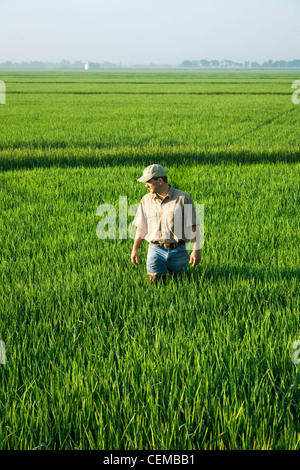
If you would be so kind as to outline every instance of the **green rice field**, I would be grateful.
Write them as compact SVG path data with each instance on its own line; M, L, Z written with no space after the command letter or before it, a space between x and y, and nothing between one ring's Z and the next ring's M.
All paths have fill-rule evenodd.
M292 83L300 78L300 71L257 72L135 71L36 72L0 71L0 78L6 85L6 105L0 105L0 216L1 238L0 263L0 339L5 345L5 356L0 364L0 450L300 450L300 354L292 344L300 340L299 311L299 216L300 106L292 103ZM182 282L170 277L165 285L148 286L146 272L147 241L141 245L139 267L131 263L132 236L101 239L97 237L98 207L102 204L113 204L119 224L119 196L127 196L128 207L138 203L147 190L138 180L145 166L160 162L167 170L170 184L190 194L196 204L204 204L204 240L201 263L195 268L190 267ZM133 214L128 214L128 232Z

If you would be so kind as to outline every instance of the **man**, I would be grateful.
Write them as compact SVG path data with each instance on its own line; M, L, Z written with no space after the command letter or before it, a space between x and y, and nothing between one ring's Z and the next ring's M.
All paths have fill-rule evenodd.
M166 170L161 165L153 164L144 169L143 174L137 181L145 183L145 187L150 191L142 198L133 223L137 228L131 255L131 262L137 266L139 255L138 250L144 238L149 242L147 258L147 272L149 284L160 279L165 280L168 272L174 275L186 273L189 260L193 267L198 265L201 260L199 241L199 223L192 198L186 193L174 188L168 183ZM189 258L186 245L191 239L193 243L193 250Z

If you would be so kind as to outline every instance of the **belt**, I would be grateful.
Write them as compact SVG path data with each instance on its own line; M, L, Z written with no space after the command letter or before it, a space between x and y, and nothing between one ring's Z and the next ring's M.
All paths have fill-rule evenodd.
M184 240L180 240L180 241L172 243L161 243L158 241L150 242L157 245L166 249L174 249L186 243Z

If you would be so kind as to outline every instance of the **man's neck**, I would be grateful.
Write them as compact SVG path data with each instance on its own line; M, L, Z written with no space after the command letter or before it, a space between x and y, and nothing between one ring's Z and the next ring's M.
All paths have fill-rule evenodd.
M162 200L166 197L169 191L170 187L171 186L167 183L165 183L165 185L159 190L159 194L157 191L156 195Z

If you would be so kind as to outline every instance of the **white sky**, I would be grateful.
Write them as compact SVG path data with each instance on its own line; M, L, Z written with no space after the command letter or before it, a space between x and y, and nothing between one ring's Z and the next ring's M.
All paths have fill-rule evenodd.
M262 62L266 60L287 60L300 59L300 0L47 0L0 0L0 63L7 61L17 62L37 60L59 62L64 59L74 62L75 60L101 62L107 61L124 65L148 63L177 65L184 60L215 59L219 60L226 59L242 62L246 60Z

